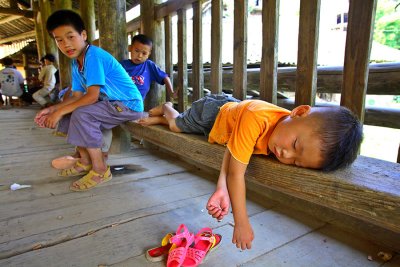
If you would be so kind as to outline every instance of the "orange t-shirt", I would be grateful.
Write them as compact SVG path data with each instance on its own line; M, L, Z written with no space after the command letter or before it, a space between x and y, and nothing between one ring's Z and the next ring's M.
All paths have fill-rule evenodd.
M268 141L276 124L281 118L290 114L289 110L277 106L261 100L246 100L239 102L230 102L225 104L221 107L215 122L209 135L208 142L212 143L216 143L227 146L231 154L235 159L244 164L248 164L252 154L261 154L268 155Z

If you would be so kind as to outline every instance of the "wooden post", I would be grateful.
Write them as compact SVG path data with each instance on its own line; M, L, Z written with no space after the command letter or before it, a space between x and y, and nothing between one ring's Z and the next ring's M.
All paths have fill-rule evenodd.
M174 88L173 73L174 75L172 57L173 55L172 46L172 38L173 40L172 33L172 20L170 15L168 15L164 17L165 36L164 34L165 42L165 72L168 74L171 81L173 87L175 91L178 88ZM171 101L171 96L169 92L167 90L166 95L166 101Z
M400 163L400 143L399 145L397 159L397 163Z
M300 18L299 25L298 48L297 65L296 84L295 105L307 104L308 105L314 105L317 87L317 66L318 44L319 29L320 7L320 0L301 0L300 5Z
M162 24L162 17L159 21L155 19L155 6L163 1L159 0L147 0L145 1L141 1L140 8L141 18L141 32L149 37L153 40L153 46L152 50L151 59L162 69L164 69L165 60L164 35ZM146 110L156 106L164 102L164 98L162 92L162 87L157 84L153 84L149 92L146 97L145 102L145 106Z
M222 0L212 0L211 21L211 30L212 28L211 35L211 93L217 94L222 92Z
M244 0L240 1L235 1L234 6L234 35L233 54L234 52L233 67L234 82L233 91L233 96L238 99L245 100L247 95L247 20L248 4L248 0Z
M113 55L118 60L120 60L128 58L128 50L126 34L126 4L125 0L98 0L98 15L100 43L101 47ZM118 153L130 151L130 146L131 138L129 133L120 127L115 127L113 130L113 141L109 153Z
M39 3L41 18L43 30L44 43L45 47L45 53L49 53L53 54L57 59L58 57L58 49L53 38L48 34L46 27L47 18L51 15L52 11L51 5L49 1L45 0L39 0Z
M187 38L186 9L180 9L177 11L178 19L178 74L178 78L177 85L179 98L178 107L178 112L182 112L186 110L188 104L187 91Z
M95 11L94 0L86 0L84 1L80 1L80 9L82 17L83 20L85 25L88 39L89 43L95 40L95 33L96 29L95 20Z
M280 0L263 0L262 19L262 32L263 36L262 53L262 59L260 67L260 99L277 105L277 78L278 74L277 70L278 62L278 46L279 24L279 12Z
M202 46L202 5L203 1L199 0L192 4L193 14L193 44L192 48L193 52L192 69L192 86L193 88L192 101L198 100L200 98L204 96L203 90L204 86L203 75L203 69Z
M43 33L43 24L41 18L41 16L39 10L39 2L35 1L31 1L32 3L32 8L34 15L34 21L36 37L36 44L37 48L38 56L39 59L43 57L45 54L44 38Z
M66 87L71 85L71 60L66 56L62 53L59 53L59 65L60 85L60 89L62 89ZM57 10L62 9L72 9L72 1L70 0L56 0L55 2L55 6Z
M377 0L364 1L362 0L353 0L349 2L348 24L347 29L344 65L343 86L341 96L341 105L347 107L357 115L361 121L364 121L365 109L365 99L367 87L370 51L372 42L373 30Z

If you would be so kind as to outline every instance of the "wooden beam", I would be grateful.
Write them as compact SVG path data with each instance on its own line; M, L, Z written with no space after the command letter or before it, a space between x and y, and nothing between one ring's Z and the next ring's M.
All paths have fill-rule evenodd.
M341 105L348 107L351 111L352 110L363 122L364 118L365 98L367 90L369 60L372 41L374 23L376 10L377 0L363 1L365 0L353 0L349 2L349 7L347 31L345 53L343 83L341 98Z
M95 23L96 22L95 7L94 0L86 0L84 1L80 1L80 8L82 16L82 18L84 22L87 34L88 41L91 42L95 39L96 26Z
M16 35L9 37L0 39L0 44L4 44L6 43L15 41L23 39L34 38L35 36L35 31L33 30L31 31L30 31Z
M174 79L173 60L172 62L173 54L173 44L172 23L172 19L170 15L168 15L164 17L164 25L165 53L165 71L169 76L171 83L172 87L174 88ZM166 92L166 101L171 101L172 96L171 96L169 91L167 89ZM178 88L173 89L175 90Z
M126 24L127 32L134 32L138 31L139 28L140 30L141 24L141 17L138 17L130 21Z
M184 9L185 9L190 5L195 2L200 1L198 0L170 0L166 2L155 6L155 18L156 20L160 20L164 18L165 16L169 15L171 16L177 12L177 10Z
M0 14L5 15L13 15L21 17L30 18L32 19L34 17L33 15L33 11L27 10L15 9L0 7Z
M260 81L259 85L260 95L260 99L276 104L277 102L277 81L278 51L279 22L279 12L280 0L263 0L262 19L262 32L263 36L262 47L262 58L260 68Z
M178 111L181 112L185 111L188 105L187 90L187 26L186 13L186 9L181 9L177 11L178 17L178 35L177 39L178 47L178 79L177 84L179 101L178 102Z
M0 25L3 24L7 23L9 22L20 18L20 16L11 15L13 16L8 16L1 19L0 20Z
M369 69L367 94L376 95L400 95L400 63L380 63L378 64L370 64ZM343 66L338 66L326 67L317 67L317 72L318 76L317 81L317 93L335 93L340 94L343 81ZM278 67L277 72L277 87L280 91L295 92L296 73L297 71L297 67ZM259 90L260 82L260 69L256 68L249 68L247 71L247 86L248 90ZM225 68L223 72L223 89L233 89L233 74L232 69ZM208 69L204 71L204 84L206 88L211 88L210 70ZM192 74L189 71L189 85L191 85Z
M66 86L71 86L71 59L62 53L59 53L59 67L60 85L61 89L68 87ZM55 7L57 10L62 9L71 9L72 7L72 0L55 0ZM86 14L86 13L87 12L82 10L82 14ZM84 15L83 16L84 22L85 20ZM83 2L87 2L85 1L81 1L81 3ZM86 28L87 28L86 22L85 24Z
M316 73L317 67L318 44L320 9L320 0L301 0L300 5L300 17L299 26L298 47L297 66L296 89L296 93L295 97L296 105L300 105L305 104L310 105L314 105L317 88L317 75Z
M113 55L118 60L120 60L128 58L128 50L126 34L126 4L125 0L98 0L98 14L100 43L101 47ZM112 129L113 137L110 153L120 153L129 151L130 147L129 145L130 141L129 135L120 127L116 127Z
M243 0L241 1L235 1L234 6L234 33L233 52L234 56L233 61L234 84L233 89L233 96L238 99L244 100L246 99L247 85L247 22L248 4L248 0Z
M211 13L211 30L212 28L211 35L211 93L218 94L222 92L222 0L212 0Z
M202 25L202 6L203 0L194 2L192 5L193 13L193 44L192 42L193 58L192 63L193 81L192 86L193 90L192 101L198 100L204 95L203 91L204 85L203 71L202 42L202 30L203 32Z

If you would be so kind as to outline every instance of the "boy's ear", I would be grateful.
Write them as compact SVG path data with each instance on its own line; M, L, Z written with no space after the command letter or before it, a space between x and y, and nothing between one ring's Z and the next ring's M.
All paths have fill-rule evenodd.
M132 45L128 45L128 52L132 51L131 50Z
M293 117L302 117L306 116L310 113L311 109L311 106L307 105L300 105L292 110L290 116Z
M87 40L87 34L86 30L83 30L81 33L81 35L86 42Z

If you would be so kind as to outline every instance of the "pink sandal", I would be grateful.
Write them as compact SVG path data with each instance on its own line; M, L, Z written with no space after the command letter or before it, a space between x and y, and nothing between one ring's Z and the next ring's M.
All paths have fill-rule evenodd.
M205 258L221 244L222 236L218 234L213 234L211 228L203 228L194 236L194 246L189 248L188 248L187 252L186 257L182 265L182 266L187 267L192 267L200 265L200 264L207 259Z
M168 256L167 267L180 267L185 259L187 251L189 247L192 243L194 239L194 235L188 231L187 227L183 224L182 224L177 228L176 235L170 238L170 242L174 244L176 247L170 251Z
M158 262L164 260L168 254L170 250L174 249L175 247L173 243L170 243L170 238L174 236L176 234L172 233L167 233L164 237L161 242L161 246L148 249L145 255L147 260L151 262Z

